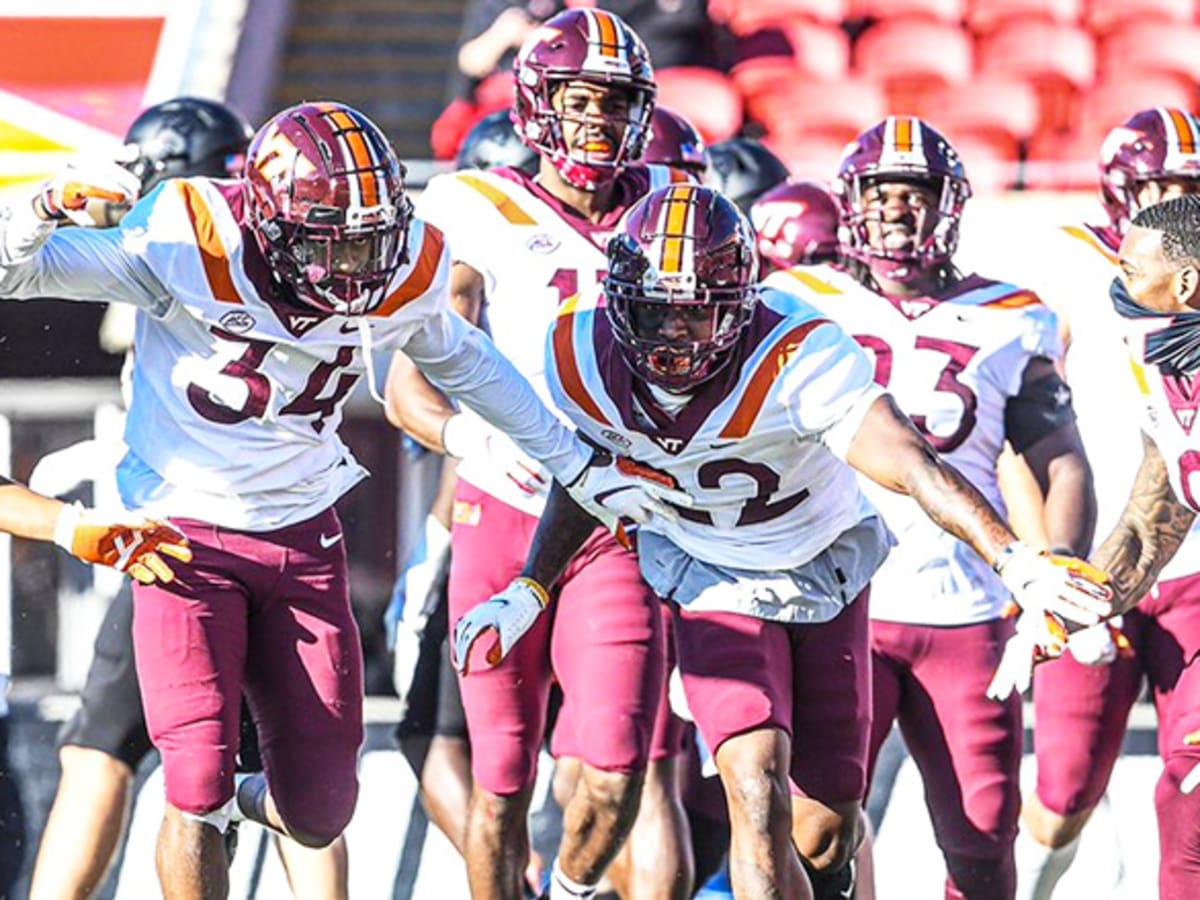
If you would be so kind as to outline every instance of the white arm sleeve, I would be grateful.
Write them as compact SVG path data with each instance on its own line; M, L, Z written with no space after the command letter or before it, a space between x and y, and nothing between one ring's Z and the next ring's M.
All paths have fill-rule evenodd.
M404 345L403 350L436 387L470 407L485 420L507 434L522 451L540 462L563 484L571 483L590 461L591 453L559 419L546 408L527 381L495 347L489 338L452 310L444 309L425 319Z
M57 228L36 218L29 203L18 200L15 205L0 211L0 299L54 298L81 301L130 303L155 315L163 314L170 302L169 293L142 258L128 249L126 229Z

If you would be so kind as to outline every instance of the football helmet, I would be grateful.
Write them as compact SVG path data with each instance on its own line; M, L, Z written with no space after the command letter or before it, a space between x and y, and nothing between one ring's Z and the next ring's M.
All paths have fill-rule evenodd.
M565 11L549 19L529 36L515 59L515 97L511 115L519 136L530 148L547 159L570 185L591 191L615 178L625 166L641 161L649 131L656 93L654 74L647 49L635 32L616 14L598 9L580 8ZM604 158L590 157L586 150L571 149L564 138L563 122L574 115L554 108L553 97L559 86L570 82L586 82L603 86L619 86L629 91L629 111L621 141L615 152Z
M747 138L732 138L709 146L709 165L705 181L733 201L744 214L749 215L751 205L768 190L786 180L790 174L785 164L761 142Z
M670 392L687 392L716 374L730 360L729 352L751 318L757 300L758 259L752 226L731 201L711 188L690 184L675 184L647 194L627 214L619 232L608 242L608 269L604 284L607 314L627 364L644 380Z
M405 171L383 132L359 111L335 101L299 104L275 115L255 134L247 155L244 183L248 222L277 282L303 303L324 313L363 315L381 304L392 276L407 259L406 243L413 210L402 183Z
M201 98L181 97L152 106L141 113L129 128L125 138L126 144L137 145L138 157L126 165L141 181L144 195L164 180L174 177L206 176L220 178L237 177L242 171L248 146L253 135L253 128L240 114L222 103Z
M680 114L661 106L656 106L653 112L650 138L643 155L643 163L658 164L681 170L702 178L708 166L707 149L702 137L690 121Z
M788 180L766 192L751 206L750 217L758 236L757 248L765 263L776 268L784 269L799 265L810 266L836 262L840 257L839 229L841 208L829 187L817 180Z
M1100 192L1102 204L1117 235L1123 235L1134 215L1138 212L1137 193L1142 183L1159 179L1174 178L1200 179L1200 119L1188 112L1177 108L1158 107L1140 111L1109 133L1102 145L1100 153Z
M455 162L456 169L488 169L503 166L522 169L532 174L536 173L537 155L515 133L508 109L492 112L478 121L465 136L458 150Z
M971 192L965 169L957 152L945 137L921 119L910 116L891 116L854 138L843 153L833 187L842 209L843 249L847 256L864 263L890 262L894 264L890 277L902 279L930 266L947 264L955 252L963 207ZM939 197L935 213L938 218L931 229L922 221L917 222L917 234L926 234L916 245L898 249L872 248L868 235L867 222L871 216L863 202L864 191L870 184L888 181L914 181L931 185Z

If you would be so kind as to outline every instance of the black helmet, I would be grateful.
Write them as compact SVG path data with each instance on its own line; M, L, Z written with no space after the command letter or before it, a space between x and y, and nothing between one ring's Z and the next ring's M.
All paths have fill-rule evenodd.
M492 113L479 120L464 137L456 156L455 165L457 169L486 169L504 166L522 169L533 174L537 171L538 155L522 142L515 132L508 109L503 109Z
M143 195L167 178L196 176L231 177L241 174L246 150L253 135L253 129L241 115L222 103L205 99L184 97L166 101L144 110L129 128L124 141L138 146L139 156L127 166L141 179Z
M744 214L749 215L750 206L764 193L787 179L790 173L784 163L760 142L747 138L732 138L708 146L709 164L705 180L708 185L719 191L735 203Z

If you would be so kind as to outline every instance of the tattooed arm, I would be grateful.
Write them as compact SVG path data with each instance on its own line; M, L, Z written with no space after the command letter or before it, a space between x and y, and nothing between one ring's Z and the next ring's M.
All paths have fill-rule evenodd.
M1003 549L1016 540L1014 534L981 493L954 468L942 460L920 432L897 406L891 396L885 394L876 400L864 418L846 456L850 465L886 488L912 497L938 526L971 546L991 565L995 564Z
M1114 530L1094 554L1092 564L1109 572L1116 600L1117 612L1123 612L1135 606L1147 593L1162 569L1175 554L1186 537L1196 514L1176 499L1170 483L1166 464L1153 440L1143 432L1144 457L1126 506Z

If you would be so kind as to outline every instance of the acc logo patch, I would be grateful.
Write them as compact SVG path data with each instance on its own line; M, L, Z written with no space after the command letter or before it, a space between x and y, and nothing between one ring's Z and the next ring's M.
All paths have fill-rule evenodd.
M632 441L624 435L608 429L602 429L600 433L604 439L616 445L624 448L628 448L632 445Z
M220 320L220 325L229 332L239 334L247 332L256 326L256 321L254 317L248 313L243 311L231 311L222 316Z
M545 233L538 233L531 237L527 243L527 249L534 253L545 255L552 253L561 245L561 241L549 234Z

